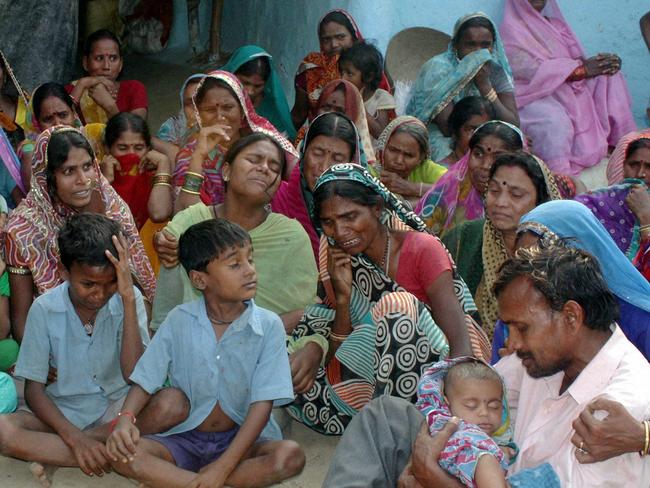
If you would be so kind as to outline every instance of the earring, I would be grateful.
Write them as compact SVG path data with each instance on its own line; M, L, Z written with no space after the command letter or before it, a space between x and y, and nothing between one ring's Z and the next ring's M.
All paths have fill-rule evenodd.
M223 177L223 181L226 182L230 181L229 180L229 177L224 175Z

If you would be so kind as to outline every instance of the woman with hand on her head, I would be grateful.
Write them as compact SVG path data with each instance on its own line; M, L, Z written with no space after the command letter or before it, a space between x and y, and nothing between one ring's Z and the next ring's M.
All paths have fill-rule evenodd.
M383 184L393 193L414 204L435 184L446 171L444 167L434 162L428 157L429 151L428 133L425 125L417 118L410 116L400 116L389 123L379 138L378 143L378 149L379 165L374 166Z
M469 152L441 177L429 192L425 194L414 210L425 222L431 231L441 237L452 227L465 221L479 219L484 216L483 195L487 189L490 169L498 156L506 152L518 151L524 148L525 141L522 133L517 127L502 121L493 120L485 123L476 130L468 142Z
M178 213L156 238L156 247L163 265L159 273L157 293L153 305L152 329L156 329L174 306L199 298L200 294L192 285L185 270L178 262L178 238L192 225L209 219L224 218L241 226L249 232L252 240L258 279L256 303L279 314L290 331L302 314L302 308L313 302L316 293L317 273L307 234L299 222L268 210L269 203L281 184L281 175L286 162L284 150L275 139L264 133L254 133L240 139L232 145L224 156L223 171L225 189L224 202L209 206L199 202Z
M89 35L84 44L82 60L82 64L87 75L65 86L78 107L85 123L105 123L111 117L120 112L131 112L146 119L148 110L148 100L145 86L137 80L118 80L123 67L123 59L119 39L110 31L103 28Z
M257 115L249 98L236 76L228 72L216 70L208 74L199 82L193 97L193 102L198 131L178 154L173 175L173 182L175 198L174 207L175 213L200 201L209 204L221 203L224 198L223 181L221 170L224 155L228 148L240 138L253 132L263 132L273 137L283 148L288 165L292 168L298 155L291 144L264 118Z
M447 52L434 57L423 65L413 88L411 98L407 106L406 113L415 116L428 126L432 159L438 161L448 156L450 145L449 117L456 102L468 96L482 96L494 105L496 118L518 126L519 120L514 94L514 87L510 67L498 32L494 24L485 14L475 13L464 16L457 21Z
M5 247L11 290L11 315L13 337L18 341L22 339L27 313L35 296L42 294L63 281L58 263L57 234L68 217L81 212L101 213L120 222L130 247L131 265L135 283L142 291L146 299L152 301L155 290L155 278L150 264L142 245L134 220L128 207L102 175L92 147L81 132L71 127L56 126L45 131L39 136L34 153L32 173L32 187L27 196L12 213L6 226Z
M323 304L308 307L293 335L293 341L316 337L328 339L325 348L320 340L294 352L290 341L290 360L297 399L288 409L292 416L314 430L328 434L340 435L352 417L374 397L386 394L414 401L417 384L422 368L449 354L453 356L484 354L479 344L483 334L469 316L475 309L465 285L457 276L453 262L444 247L436 237L426 233L424 223L364 168L355 164L337 164L324 172L317 181L314 191L314 222L322 231L319 261Z

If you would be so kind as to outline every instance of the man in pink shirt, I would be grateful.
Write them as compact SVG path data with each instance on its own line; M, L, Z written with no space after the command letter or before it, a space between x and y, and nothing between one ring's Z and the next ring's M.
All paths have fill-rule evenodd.
M500 317L509 327L509 348L513 353L495 365L505 381L516 443L521 451L508 472L508 480L512 486L553 486L546 483L524 479L528 469L549 463L563 487L650 487L650 459L628 449L622 449L623 454L595 463L582 464L577 460L591 461L588 451L594 445L591 438L582 440L571 425L596 397L606 396L611 400L599 402L610 407L616 400L640 425L642 420L650 418L650 365L626 338L615 323L618 307L601 274L597 263L591 255L573 248L556 247L549 249L521 249L503 267L495 285ZM447 475L437 464L438 455L455 428L451 423L432 439L421 416L412 405L395 399L381 398L371 403L352 420L339 444L323 486L345 486L460 487L458 480ZM595 411L591 420L612 431L618 424L605 418L609 411ZM628 432L619 432L619 437L625 438Z

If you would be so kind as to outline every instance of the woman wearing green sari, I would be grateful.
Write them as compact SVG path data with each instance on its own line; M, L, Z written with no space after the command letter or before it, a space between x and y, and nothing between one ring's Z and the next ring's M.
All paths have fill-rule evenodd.
M236 75L248 93L257 113L269 121L290 140L295 140L296 131L292 121L288 104L273 62L272 56L258 45L247 45L241 47L234 52L228 62L219 69L230 72Z
M268 204L280 185L280 178L285 162L284 152L274 138L262 133L254 133L235 142L224 157L223 176L226 189L223 203L209 206L202 203L197 203L178 213L162 232L156 235L155 244L163 265L158 276L159 287L155 295L151 328L156 330L174 306L199 298L200 293L193 288L186 272L178 263L178 239L186 229L192 225L215 217L224 218L241 226L250 233L254 249L254 254L258 277L256 304L280 314L289 330L302 315L302 308L313 302L316 296L317 272L308 235L299 222L268 210Z
M431 151L430 157L435 161L439 161L449 155L452 143L448 120L455 103L466 96L482 96L493 104L497 119L519 126L519 119L515 101L512 74L499 33L494 24L485 14L479 12L467 15L458 20L454 28L452 39L446 52L432 58L423 65L413 88L411 97L405 112L416 117L428 126Z

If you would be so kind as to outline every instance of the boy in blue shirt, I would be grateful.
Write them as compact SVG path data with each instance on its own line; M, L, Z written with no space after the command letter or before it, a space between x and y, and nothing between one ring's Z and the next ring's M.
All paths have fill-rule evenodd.
M256 290L256 274L250 237L242 228L223 219L212 219L190 227L179 239L179 259L194 286L204 294L201 299L175 307L162 324L130 377L135 384L130 390L115 429L106 444L116 471L148 486L177 487L268 486L298 474L304 466L304 454L297 442L284 441L271 415L272 407L293 401L293 390L282 322L276 314L256 306L253 300ZM150 398L163 384L166 378L189 397L190 413L186 421L161 435L141 439L135 420Z
M32 462L31 471L45 485L49 485L43 465L64 466L79 466L85 474L101 476L110 470L110 461L104 445L109 433L109 422L116 417L129 389L127 380L149 341L143 297L133 285L129 264L128 246L118 224L102 215L86 213L72 216L59 233L58 244L66 281L36 299L29 310L25 331L14 375L25 379L25 399L28 405L20 407L16 413L0 416L0 449L2 454ZM173 414L174 408L163 409L160 400L143 418L142 427L148 434L167 429L186 418L188 407L182 411L183 402L187 401L181 391L168 389L167 404L172 405L180 401L182 412Z

